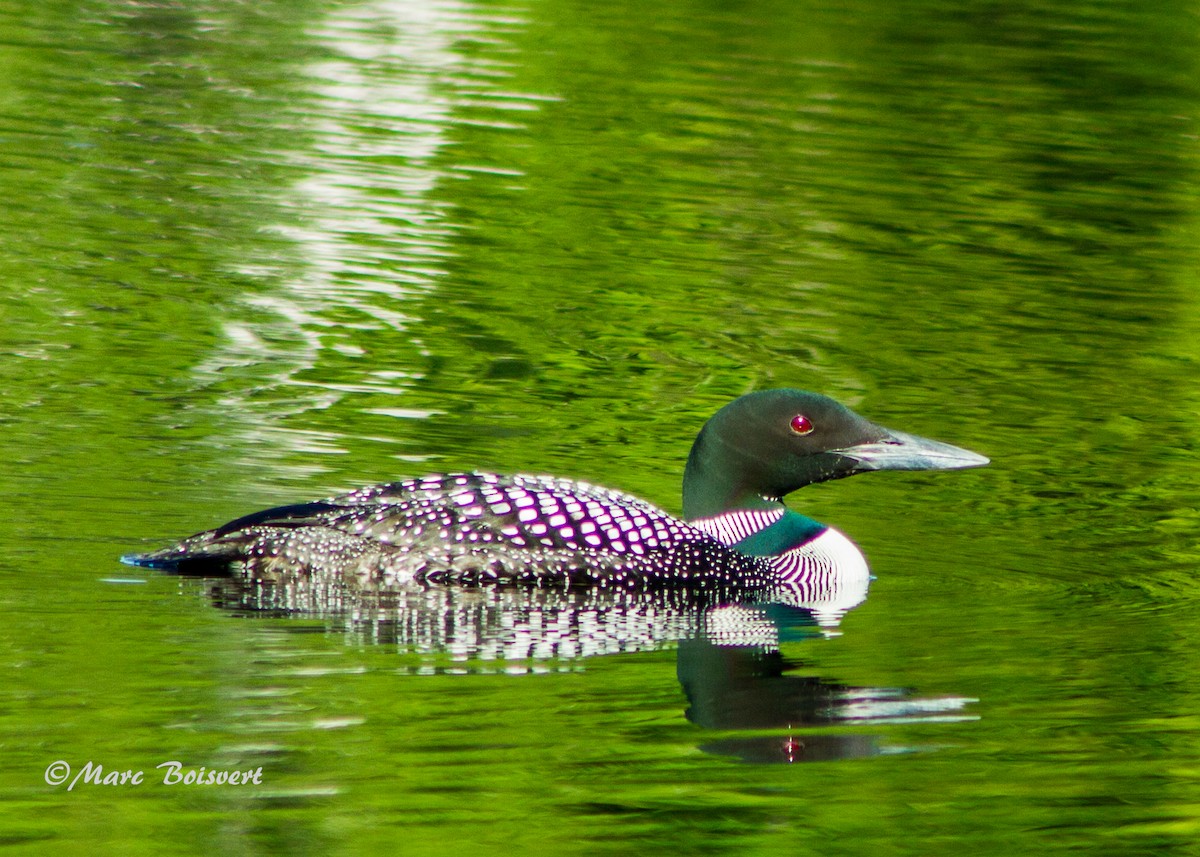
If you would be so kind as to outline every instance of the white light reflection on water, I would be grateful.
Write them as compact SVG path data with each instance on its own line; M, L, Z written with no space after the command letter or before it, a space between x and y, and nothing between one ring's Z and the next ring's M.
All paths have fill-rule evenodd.
M508 72L490 60L463 56L463 44L494 41L522 22L480 14L461 2L412 3L380 0L336 10L318 28L326 56L308 67L313 96L304 147L281 155L304 172L281 202L304 216L301 223L270 227L292 241L300 259L299 274L273 275L280 284L245 296L242 309L225 322L225 342L196 372L209 384L224 378L221 408L243 424L233 430L248 462L266 465L265 478L303 479L322 469L311 461L312 452L346 452L337 432L325 432L315 441L311 428L285 425L288 416L332 407L350 396L372 396L375 406L361 411L419 420L430 414L417 408L378 408L379 395L401 396L417 375L411 361L379 367L359 342L373 331L403 332L412 320L412 297L428 293L442 274L455 232L445 205L432 192L449 172L460 182L476 169L470 165L436 164L456 124L472 121L459 114L485 101L492 111L534 111L542 97L516 95L499 87ZM339 361L338 372L309 372L331 358ZM239 272L262 280L261 265ZM293 464L298 452L311 457L306 464ZM408 339L414 354L424 353L420 343ZM247 382L229 384L230 371Z

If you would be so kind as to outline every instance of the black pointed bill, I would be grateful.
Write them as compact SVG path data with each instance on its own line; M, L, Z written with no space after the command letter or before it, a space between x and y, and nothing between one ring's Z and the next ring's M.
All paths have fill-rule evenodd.
M918 470L963 469L983 466L989 463L988 457L948 444L896 431L884 430L885 435L882 440L831 450L833 454L856 461L855 472L880 470Z

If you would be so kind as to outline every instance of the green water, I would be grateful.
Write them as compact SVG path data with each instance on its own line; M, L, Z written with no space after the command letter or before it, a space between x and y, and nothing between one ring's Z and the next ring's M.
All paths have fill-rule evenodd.
M0 494L6 501L0 529L0 840L6 853L235 854L1196 854L1200 825L1200 698L1197 691L1200 359L1199 26L1191 6L1167 3L601 3L338 2L16 3L0 6ZM950 700L951 715L734 729L698 697L694 670L721 677L720 653L667 639L620 653L499 659L420 646L382 621L273 617L223 609L203 585L118 566L118 554L153 547L257 508L436 469L548 472L622 488L678 512L682 462L702 420L737 393L786 384L833 394L882 424L977 449L994 465L966 473L873 475L803 490L791 505L848 533L867 553L878 580L832 634L783 623L782 664L740 664L713 693L780 687L784 707L844 688L904 689L909 700ZM164 786L156 766L174 759L193 769L262 770L259 786ZM48 785L44 773L54 761L147 772L142 785ZM776 764L749 748L792 742L812 764Z

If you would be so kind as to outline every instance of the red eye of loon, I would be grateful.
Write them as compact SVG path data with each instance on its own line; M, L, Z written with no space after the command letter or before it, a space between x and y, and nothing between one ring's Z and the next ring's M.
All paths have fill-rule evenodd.
M793 433L800 435L806 435L811 433L815 428L811 421L807 417L802 414L798 414L790 420L790 427Z

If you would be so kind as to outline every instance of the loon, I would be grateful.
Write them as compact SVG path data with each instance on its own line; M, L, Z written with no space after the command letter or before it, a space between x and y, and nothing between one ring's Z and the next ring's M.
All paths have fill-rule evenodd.
M843 534L787 508L781 498L803 486L870 471L957 469L985 466L989 459L964 449L878 426L826 396L791 388L745 394L720 409L701 429L687 459L683 481L683 521L632 495L578 481L546 476L451 473L370 486L326 499L255 512L157 551L120 557L127 564L189 574L234 575L265 581L331 574L366 586L393 583L553 582L611 587L732 583L753 588L845 574L868 576L866 562L858 548Z

